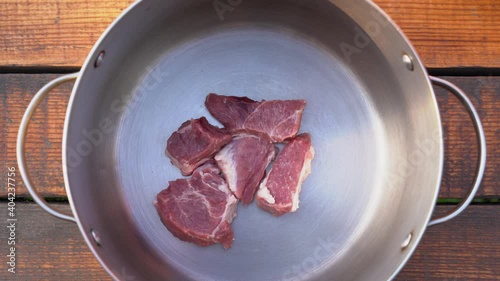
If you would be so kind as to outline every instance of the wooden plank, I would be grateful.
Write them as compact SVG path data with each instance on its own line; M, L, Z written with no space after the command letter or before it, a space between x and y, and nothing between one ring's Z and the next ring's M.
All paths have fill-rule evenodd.
M400 274L395 280L498 280L500 273L500 205L473 205L463 214L452 221L442 225L429 228L413 256ZM54 275L60 280L112 280L100 266L86 245L76 225L55 218L45 213L41 208L34 204L17 203L18 221L16 252L17 258L17 272L15 276L7 272L3 262L0 274L0 280L54 280ZM1 241L6 241L7 231L1 231L0 235ZM69 212L69 206L60 204L57 208ZM448 206L439 206L437 212L442 212L448 210ZM6 253L6 243L1 243L0 248L2 253ZM2 202L0 208L7 209L6 203Z
M16 204L16 213L17 217L16 228L16 274L8 273L6 264L8 252L7 238L9 231L0 231L1 242L0 247L3 259L1 263L0 280L17 280L21 281L36 280L72 280L77 281L100 280L112 280L101 267L85 243L76 224L58 219L45 212L37 204L22 203L18 200ZM7 211L7 203L3 202L0 205L2 209L2 218L5 223ZM57 204L56 208L62 210L67 213L71 212L68 204Z
M5 66L63 66L80 67L95 42L106 28L133 0L104 1L94 0L38 0L34 1L28 0L0 0L0 38L4 38L0 53L0 63Z
M387 12L400 27L415 47L426 66L434 68L445 67L463 67L467 66L500 67L500 7L497 0L483 0L479 1L459 0L448 1L438 0L374 0L378 5Z
M449 222L428 228L422 240L411 258L403 270L394 281L428 280L500 280L500 205L496 205L472 205L461 215ZM439 206L435 209L437 214L442 214L451 208L447 206Z
M26 146L26 157L33 184L39 189L40 193L47 197L65 196L64 183L62 171L62 156L61 147L65 113L72 84L65 84L51 92L35 112L29 127L27 138L29 140ZM16 142L19 125L25 110L35 93L46 83L60 75L25 75L15 74L13 75L0 75L0 93L2 102L2 121L0 125L0 160L4 167L17 167L16 152ZM27 196L27 192L19 174L16 179L18 182L17 197ZM6 173L2 172L2 180L0 197L5 197L7 189L5 177Z
M129 0L100 1L96 0L38 0L34 1L0 0L0 38L6 38L0 48L0 65L5 66L53 66L80 67L92 46L112 20L133 1ZM463 67L467 66L500 67L500 7L496 0L480 0L476 1L458 0L449 1L435 0L376 0L375 2L390 15L412 41L427 67Z
M445 147L445 155L442 185L439 198L461 198L466 195L473 182L477 166L477 144L475 130L468 113L458 100L450 93L438 87L434 87L440 110L444 133ZM500 77L443 77L462 88L474 104L479 114L484 127L487 143L487 165L481 188L478 192L478 197L500 197L500 191L500 138Z
M27 148L27 157L33 181L43 195L47 197L65 197L61 163L61 146L64 116L71 86L65 85L50 94L34 115L33 121L29 129ZM440 194L440 198L460 198L465 195L472 182L476 166L476 151L477 147L474 130L468 115L457 99L441 89L436 89L436 93L441 109L445 135L445 162L443 184ZM478 111L482 118L488 142L488 158L486 174L481 188L478 194L478 198L500 197L500 137L500 77L483 77L479 78L469 77L444 77L460 86L466 92L477 107ZM16 166L15 145L19 123L26 108L35 92L46 83L59 75L39 75L5 74L0 76L0 93L3 103L1 108L2 120L0 127L0 153L3 166ZM5 173L2 173L2 183L0 191L0 197L6 197ZM27 192L19 178L18 196L26 196Z

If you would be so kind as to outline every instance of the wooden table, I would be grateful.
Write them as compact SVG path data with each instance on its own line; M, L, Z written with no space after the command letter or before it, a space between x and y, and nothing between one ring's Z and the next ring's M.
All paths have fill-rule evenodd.
M500 280L500 39L500 3L496 0L375 0L397 22L413 43L431 74L443 76L463 88L476 106L484 124L488 145L488 160L485 178L474 202L462 215L449 223L429 228L414 255L396 280ZM23 113L34 94L42 85L64 73L78 71L93 44L108 25L131 1L127 0L100 1L96 0L0 0L0 94L1 100L0 151L2 166L2 184L0 190L0 213L6 222L8 202L7 197L8 167L16 167L15 142L18 126ZM8 232L3 225L0 234L0 280L110 280L86 246L75 224L56 219L31 202L18 173L14 177L17 186L16 213L18 220L16 232L16 275L7 272ZM35 114L29 132L27 150L29 166L34 182L46 198L60 209L70 212L65 195L61 165L61 138L65 111L71 85L66 85L51 93ZM471 184L476 167L477 149L473 127L466 112L456 99L442 89L435 89L444 122L446 156L443 181L436 212L441 213L449 209L464 196Z

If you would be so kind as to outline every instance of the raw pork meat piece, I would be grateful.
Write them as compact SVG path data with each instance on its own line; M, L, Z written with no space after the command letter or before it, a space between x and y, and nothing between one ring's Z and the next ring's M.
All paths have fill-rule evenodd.
M233 194L245 204L249 204L253 201L254 195L258 187L260 182L264 176L269 163L274 159L277 153L277 148L267 140L251 135L241 135L235 137L232 142L224 147L215 157L218 165L222 171L225 178Z
M227 249L231 247L234 237L230 224L236 215L237 199L233 196L214 161L212 160L195 170L190 179L179 179L175 181L171 181L168 188L159 193L154 203L156 207L162 222L173 235L181 240L191 242L201 246L207 246L218 243Z
M205 104L210 113L220 122L221 122L228 131L232 132L243 128L245 122L251 113L253 113L260 104L260 102L257 102L246 97L224 96L211 93L206 98Z
M211 93L207 96L205 104L210 113L228 129L231 133L235 134L243 132L267 137L274 142L282 142L295 136L299 132L303 112L306 105L306 100L277 100L256 102L246 97L224 96Z
M220 148L230 142L232 138L230 134L225 130L211 125L204 116L199 119L193 119L182 124L180 128L170 136L167 142L166 154L171 160L173 164L181 170L182 175L187 176L191 174L196 168L212 158L212 156L220 150Z
M301 134L289 142L278 156L269 173L260 185L257 194L257 201L259 207L277 216L280 216L286 213L296 211L299 206L299 196L303 182L311 172L311 162L314 157L314 150L312 146L310 134Z

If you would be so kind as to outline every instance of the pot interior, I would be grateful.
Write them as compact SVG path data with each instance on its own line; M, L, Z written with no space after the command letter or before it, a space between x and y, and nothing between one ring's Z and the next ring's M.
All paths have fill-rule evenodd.
M119 280L133 275L140 280L383 280L394 275L410 255L422 235L433 209L441 174L442 148L440 121L435 99L424 69L413 50L390 22L368 1L158 1L144 1L136 4L96 46L83 69L70 105L66 130L66 154L68 190L83 234L105 268ZM312 173L304 183L298 212L276 218L255 206L238 206L236 219L232 225L235 236L233 247L227 251L217 245L204 248L178 240L162 224L152 203L157 193L182 176L164 154L167 139L185 120L206 116L212 124L220 125L204 108L204 98L211 92L227 95L247 96L253 99L307 99L301 130L312 135L316 156L312 163ZM413 72L401 61L404 53L413 59ZM101 245L97 246L89 235L92 229L100 234ZM93 62L101 51L105 51L104 61L97 68ZM407 248L401 246L410 233L412 237Z

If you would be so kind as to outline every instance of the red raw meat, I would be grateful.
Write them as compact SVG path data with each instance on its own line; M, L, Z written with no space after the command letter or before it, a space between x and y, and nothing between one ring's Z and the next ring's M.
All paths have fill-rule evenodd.
M220 122L221 122L228 131L232 132L242 128L246 120L252 112L253 113L260 104L260 102L257 102L246 97L224 96L211 93L206 98L205 104L210 113Z
M182 124L180 128L170 136L167 142L166 154L171 160L173 164L179 168L184 176L190 175L198 167L207 161L225 145L231 141L232 137L226 130L211 125L204 116L199 119L193 119Z
M277 153L277 148L267 140L251 135L241 135L234 138L232 142L225 146L215 157L218 165L222 171L225 178L233 194L245 204L251 203L253 199L260 182L264 176L266 169L269 164L275 157Z
M215 244L220 244L227 249L231 247L234 236L230 226L231 223L236 214L237 199L233 196L224 179L220 176L220 171L212 160L194 171L193 176L189 179L179 179L175 181L171 181L168 188L159 193L154 203L163 223L173 235L181 240L194 243L200 246L207 246Z
M303 182L311 172L311 162L314 157L314 150L312 146L310 134L305 133L296 137L289 142L278 156L269 173L260 185L257 195L257 200L259 207L277 216L296 211L299 206L299 196Z
M232 134L245 133L254 134L267 137L274 142L282 142L295 136L299 132L303 112L306 105L306 100L277 100L256 102L246 97L224 96L211 93L206 98L205 104L210 113L228 129Z

